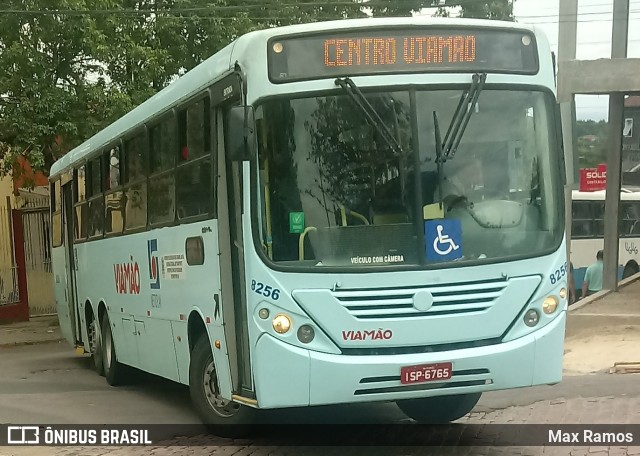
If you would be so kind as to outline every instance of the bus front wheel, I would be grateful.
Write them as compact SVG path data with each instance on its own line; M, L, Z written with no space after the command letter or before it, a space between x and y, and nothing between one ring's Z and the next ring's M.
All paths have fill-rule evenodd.
M635 263L631 262L630 261L625 267L623 271L622 279L625 279L639 272L638 267Z
M118 362L117 359L110 322L106 313L102 321L102 357L104 374L108 384L112 386L116 386L123 383L125 366Z
M257 410L251 408L229 400L224 399L220 396L214 362L209 340L206 335L199 338L191 354L191 359L189 371L190 393L193 404L202 421L212 433L226 437L239 437L247 434L250 425L254 423L257 416Z
M440 396L428 398L410 399L395 402L405 415L420 423L429 424L445 424L463 417L473 409L481 397L481 393L473 393L469 394L446 396Z

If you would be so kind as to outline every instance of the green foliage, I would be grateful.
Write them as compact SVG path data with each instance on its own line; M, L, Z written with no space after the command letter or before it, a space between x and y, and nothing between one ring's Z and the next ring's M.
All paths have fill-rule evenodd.
M103 113L95 108L109 98L109 91L88 82L87 77L96 66L92 58L91 43L97 33L92 19L83 16L65 17L56 14L36 15L1 14L0 67L4 69L0 74L0 158L4 158L4 172L10 167L17 154L25 154L35 168L47 167L62 154L65 142L74 143L90 134L102 123ZM37 0L27 2L11 0L1 2L3 9L29 9L42 7ZM66 0L60 3L61 8L85 8L84 0Z
M493 0L489 1L469 0L446 0L446 7L439 7L437 16L449 17L450 13L449 7L456 6L460 8L460 17L469 18L476 18L497 20L514 21L513 10L513 5L516 0Z
M608 122L603 120L598 121L588 120L584 121L578 120L575 127L577 142L576 154L578 158L578 164L579 168L596 167L598 164L605 163L607 154L608 130Z
M366 16L360 1L253 0L0 0L0 10L20 11L20 13L0 13L0 113L0 175L7 174L18 155L25 155L34 168L47 170L57 158L163 88L175 78L189 70L242 34L260 28L323 20ZM474 0L459 0L451 3L462 6L462 16L512 19L512 0L496 0L485 2ZM408 16L424 7L432 6L432 1L416 0L373 0L368 11L375 16Z
M474 18L486 18L496 20L502 20L513 21L513 4L515 0L493 0L484 2L475 0L460 0L459 3L462 10L461 13L461 17Z

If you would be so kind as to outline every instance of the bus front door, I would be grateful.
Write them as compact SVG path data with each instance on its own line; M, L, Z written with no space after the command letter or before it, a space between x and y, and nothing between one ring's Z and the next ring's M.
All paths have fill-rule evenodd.
M228 356L228 364L221 363L218 375L222 393L224 397L222 376L229 379L232 394L248 399L254 399L250 359L245 289L242 218L243 213L242 200L242 162L229 160L225 151L224 130L225 121L223 112L217 110L218 152L218 179L217 188L219 244L220 254L221 311L224 324L224 335ZM228 368L230 372L223 372Z
M65 287L66 307L68 308L63 310L68 316L72 333L71 337L76 344L82 343L82 336L80 328L80 316L77 301L76 274L77 268L76 254L74 244L74 225L72 191L72 182L69 182L62 186L62 198L63 202L62 219L62 232L64 237L65 263L65 272L66 280Z

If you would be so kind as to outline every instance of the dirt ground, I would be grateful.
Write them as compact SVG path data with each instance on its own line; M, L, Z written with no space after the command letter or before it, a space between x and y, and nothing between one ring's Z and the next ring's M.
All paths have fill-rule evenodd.
M600 327L597 331L586 331L567 336L565 343L564 370L565 375L577 375L601 372L609 372L616 362L640 362L640 325L613 325Z
M609 372L615 363L626 362L640 363L640 281L635 281L617 291L598 300L575 309L570 309L567 321L567 332L565 342L565 355L564 359L565 375L575 375L602 372Z

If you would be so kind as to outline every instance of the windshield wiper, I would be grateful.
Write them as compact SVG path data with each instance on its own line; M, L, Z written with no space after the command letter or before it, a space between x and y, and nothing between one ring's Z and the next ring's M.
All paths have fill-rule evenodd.
M401 146L382 119L374 107L373 107L353 81L350 78L336 79L335 84L341 87L352 99L360 109L369 123L380 132L387 145L395 152L401 156L404 154Z
M441 160L444 162L448 159L454 157L468 123L477 103L478 98L486 81L487 73L477 73L473 75L471 86L463 92L442 144L441 148L442 152Z

